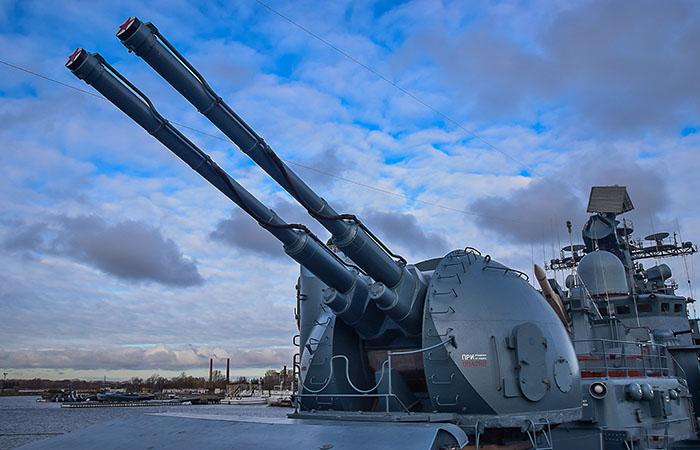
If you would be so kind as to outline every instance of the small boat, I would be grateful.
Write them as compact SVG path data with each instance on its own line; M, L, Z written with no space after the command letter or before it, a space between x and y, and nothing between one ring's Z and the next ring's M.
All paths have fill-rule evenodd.
M268 397L266 401L268 406L285 407L292 407L293 405L291 395L281 395L279 396L274 396Z
M262 405L267 404L267 399L259 396L255 396L253 397L226 397L220 401L221 404L238 405Z

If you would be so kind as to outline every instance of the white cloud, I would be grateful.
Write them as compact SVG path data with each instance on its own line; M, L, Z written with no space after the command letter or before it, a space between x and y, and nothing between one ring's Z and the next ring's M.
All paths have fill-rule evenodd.
M281 367L291 362L291 350L286 348L238 349L232 352L216 347L192 347L177 348L161 344L150 346L137 346L90 348L47 348L43 349L0 351L0 366L18 369L32 369L113 370L123 369L142 370L169 370L173 371L199 369L208 365L210 358L215 358L219 362L230 357L231 369Z
M697 28L688 26L699 14L695 3L678 1L662 7L648 1L635 4L634 21L625 18L630 6L588 1L553 1L545 8L525 8L518 3L408 1L385 10L370 2L272 4L276 8L422 98L518 161L507 158L254 2L193 7L185 2L152 3L23 2L16 7L0 5L0 58L90 91L62 66L77 44L102 54L147 94L167 118L221 135L138 57L128 54L112 33L135 10L141 19L152 21L201 71L210 83L283 157L386 191L451 208L446 209L373 190L290 165L340 212L357 213L394 249L411 260L434 257L450 248L473 246L523 271L550 252L551 230L543 240L531 228L509 226L513 217L543 226L572 217L582 226L582 208L590 184L627 184L637 209L636 226L642 233L650 228L650 214L656 227L670 229L678 216L685 240L698 240L700 209L697 203L700 134L679 135L684 126L700 128L697 100ZM296 268L273 240L264 245L267 252L252 252L249 245L225 245L208 237L222 224L229 224L225 236L248 240L256 228L224 197L107 102L0 65L0 138L4 151L0 153L0 236L6 247L0 253L0 315L13 318L0 331L5 366L84 370L123 367L176 370L202 365L190 350L239 356L239 368L290 364ZM155 247L176 249L175 267L192 267L206 284L180 288L167 283L130 283L79 244L79 236L103 237L127 224L138 223L143 239L132 255L148 261ZM237 149L224 142L183 130L248 189L290 222L305 222L323 238L328 234ZM27 252L51 241L47 232L77 238L71 252ZM99 216L103 222L91 230L52 222L50 218ZM523 201L533 193L547 200L536 207ZM659 26L634 27L655 20Z

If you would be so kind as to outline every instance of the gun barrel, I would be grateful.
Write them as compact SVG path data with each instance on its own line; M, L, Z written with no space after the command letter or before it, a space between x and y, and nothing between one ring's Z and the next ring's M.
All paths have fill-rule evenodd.
M394 288L405 274L410 276L402 265L393 260L366 232L355 223L342 219L332 207L318 195L281 161L259 135L232 110L212 89L197 71L158 31L152 24L139 21L136 17L132 17L120 26L116 34L125 46L143 59L192 104L298 201L333 235L335 245L339 248L374 279L383 283L390 288Z
M347 268L321 243L306 230L291 226L239 184L222 169L207 155L157 112L148 98L99 56L79 48L70 57L66 65L76 76L95 88L111 102L251 216L264 228L282 242L286 253L337 292L329 306L338 315L356 328L361 335L374 336L380 332L386 318L369 299L369 286L357 274Z

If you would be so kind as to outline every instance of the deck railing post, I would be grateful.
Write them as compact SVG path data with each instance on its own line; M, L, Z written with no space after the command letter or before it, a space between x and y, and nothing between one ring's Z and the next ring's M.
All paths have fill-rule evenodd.
M608 371L607 358L606 345L605 340L601 340L603 357L604 366L604 370L606 378L608 377Z
M392 395L392 373L391 375L392 367L392 352L388 350L388 394L385 402L386 412L389 413L390 408L389 404L390 402L390 398Z

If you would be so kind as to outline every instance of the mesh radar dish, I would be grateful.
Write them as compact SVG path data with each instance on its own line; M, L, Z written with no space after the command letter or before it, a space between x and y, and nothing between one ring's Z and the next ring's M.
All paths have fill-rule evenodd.
M668 238L670 234L667 232L658 232L660 233L656 233L646 236L644 239L648 241L661 241L664 239Z
M598 186L593 188L592 186L587 209L588 213L604 213L621 214L630 211L634 208L625 186Z

